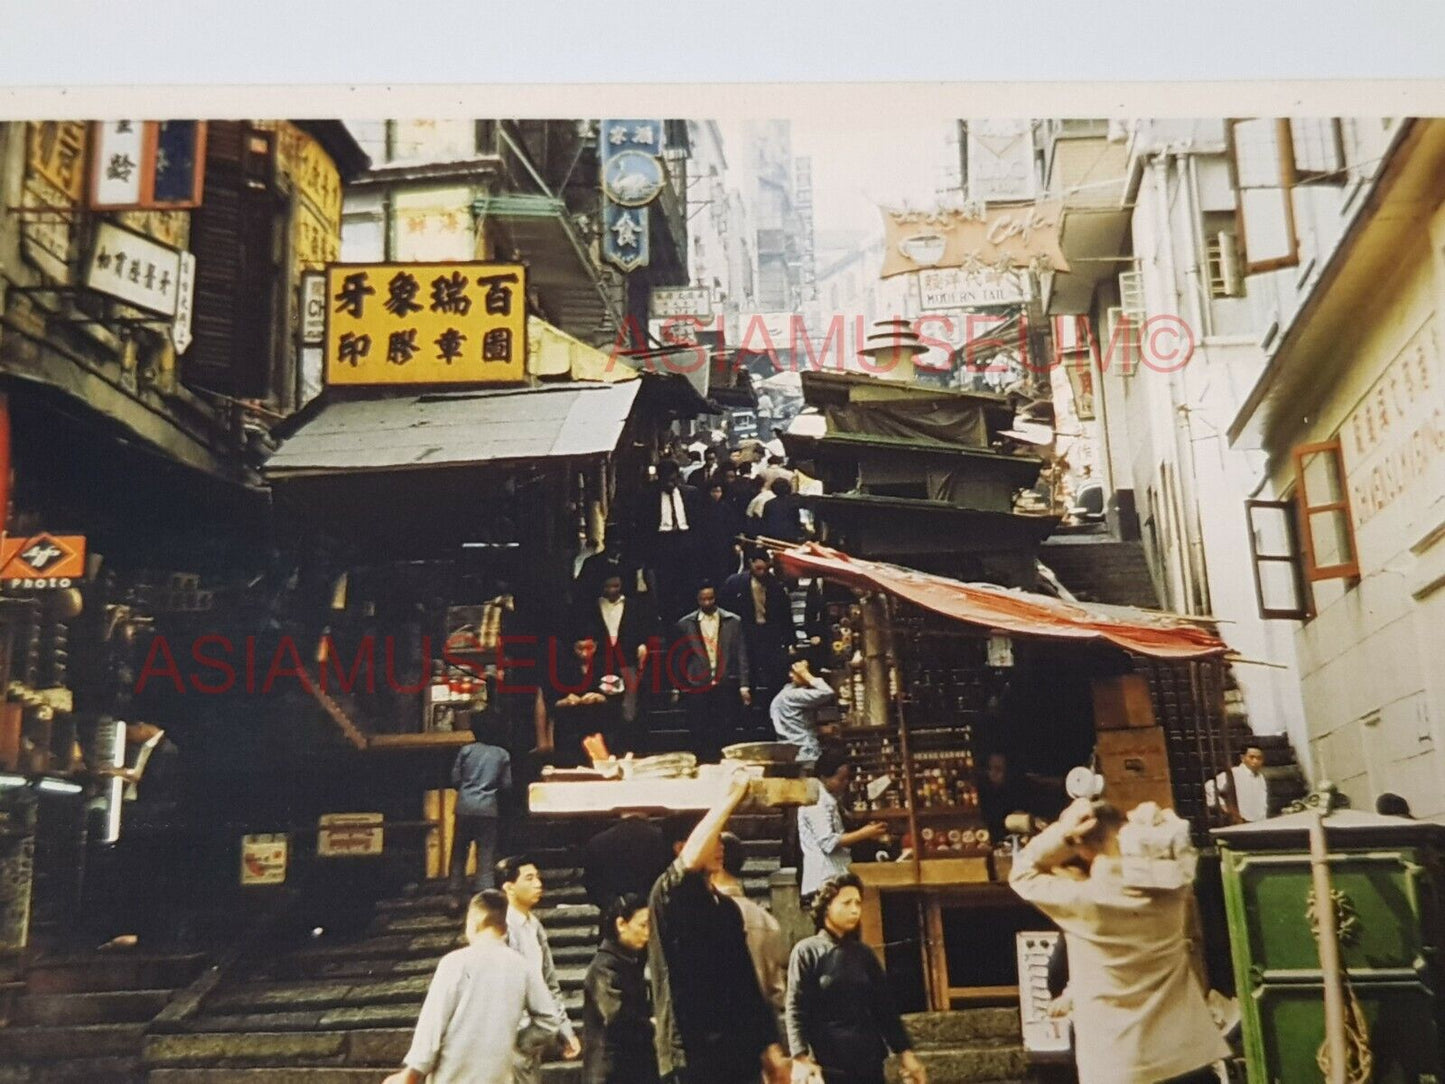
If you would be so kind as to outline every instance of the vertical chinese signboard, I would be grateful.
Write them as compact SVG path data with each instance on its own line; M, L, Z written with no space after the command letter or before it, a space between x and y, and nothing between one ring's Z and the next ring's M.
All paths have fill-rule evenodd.
M523 264L469 263L402 263L332 266L327 269L326 298L325 374L328 385L449 384L521 382L525 375L526 343L526 269Z
M28 129L26 173L21 195L22 214L19 219L23 254L30 264L61 283L71 282L70 255L74 225L73 207L84 195L89 130L87 122L73 121L31 122Z
M174 210L200 207L203 186L206 133L206 122L121 120L96 123L92 143L90 209L101 211L130 210Z
M647 266L650 260L649 225L649 206L662 191L665 179L661 158L663 126L661 120L603 120L600 131L601 180L603 195L603 223L602 256L625 273Z

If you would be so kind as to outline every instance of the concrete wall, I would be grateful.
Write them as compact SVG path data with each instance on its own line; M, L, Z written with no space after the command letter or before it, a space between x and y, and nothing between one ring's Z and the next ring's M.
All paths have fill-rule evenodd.
M1341 437L1361 574L1356 585L1335 579L1315 585L1316 617L1300 625L1296 635L1311 757L1357 806L1368 807L1384 789L1404 794L1419 816L1445 820L1445 763L1440 756L1445 689L1439 661L1445 612L1445 432L1445 364L1441 363L1439 314L1445 295L1445 207L1431 213L1428 246L1423 236L1412 251L1399 253L1398 272L1373 295L1353 302L1364 324L1342 378L1290 445ZM1293 483L1291 468L1282 449L1272 479L1275 492L1284 494ZM1375 438L1364 429L1366 416L1374 416Z

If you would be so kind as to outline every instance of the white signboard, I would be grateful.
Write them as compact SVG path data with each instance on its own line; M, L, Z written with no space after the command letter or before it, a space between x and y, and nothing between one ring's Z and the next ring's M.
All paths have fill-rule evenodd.
M240 881L242 885L269 885L285 883L290 840L286 834L261 834L242 836Z
M169 317L177 314L181 269L180 251L106 221L101 221L97 227L95 244L87 266L84 283L89 288L116 298L128 304Z
M712 314L712 303L709 289L705 287L691 287L687 288L675 288L653 289L651 296L651 317L658 318L684 316L706 316Z
M188 251L180 252L176 315L172 323L171 338L177 354L184 354L193 340L192 331L192 322L195 276L195 256Z
M1033 199L1035 195L1034 145L1031 120L988 120L968 122L967 163L969 197L980 202Z
M144 142L145 122L138 120L105 121L97 126L93 156L94 194L92 205L95 209L136 207L141 201L144 158Z
M1065 1053L1071 1049L1071 1025L1067 1018L1049 1017L1048 962L1054 947L1060 936L1056 931L1042 932L1020 932L1016 934L1020 1006L1024 1048L1031 1053Z
M323 857L375 856L383 853L384 842L383 813L336 813L323 815L319 819L317 854Z
M322 346L325 340L326 310L327 305L325 275L318 272L305 272L301 278L301 333L303 346Z
M1017 304L1029 299L1029 286L1026 276L1020 272L969 274L957 268L938 268L919 272L920 304L925 313L937 310Z

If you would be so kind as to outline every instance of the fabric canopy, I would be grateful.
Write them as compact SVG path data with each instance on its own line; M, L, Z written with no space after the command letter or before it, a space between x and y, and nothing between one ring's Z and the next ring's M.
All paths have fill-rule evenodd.
M830 432L936 441L948 444L987 449L990 443L984 406L959 398L940 398L934 399L901 399L890 401L853 401L846 405L825 404L822 408Z
M1017 635L1076 641L1107 641L1128 651L1158 658L1189 659L1219 656L1228 651L1227 644L1198 625L1148 610L1067 602L1052 597L981 583L966 583L893 565L855 558L812 542L778 552L783 569L791 576L817 576L855 587L877 589L957 621Z

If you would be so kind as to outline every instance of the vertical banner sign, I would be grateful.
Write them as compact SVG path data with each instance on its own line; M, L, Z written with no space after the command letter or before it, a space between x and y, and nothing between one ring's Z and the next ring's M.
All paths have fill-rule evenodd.
M600 134L600 163L603 198L602 256L625 273L648 266L650 259L649 226L649 206L661 192L665 181L662 160L662 120L602 120Z
M92 181L90 205L92 210L176 210L196 208L201 205L206 137L206 122L121 120L97 123L92 141Z
M481 384L523 381L525 377L527 270L523 264L443 263L340 264L327 268L326 292L325 377L329 385Z
M182 356L192 342L192 320L196 261L194 255L188 251L181 251L179 256L176 303L176 311L171 330L171 338L177 354Z
M141 204L143 166L146 158L145 136L147 129L144 121L120 120L97 124L93 142L94 152L92 169L93 187L91 204L93 209L135 208Z

